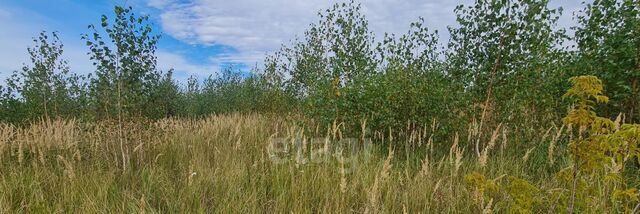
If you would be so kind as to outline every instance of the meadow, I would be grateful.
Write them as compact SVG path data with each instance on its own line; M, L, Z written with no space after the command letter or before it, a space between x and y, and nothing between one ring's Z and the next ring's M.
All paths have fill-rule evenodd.
M156 49L161 33L156 31L150 18L131 7L114 6L113 14L104 15L81 36L95 70L85 76L71 72L58 32L42 32L33 39L35 45L26 49L32 59L0 85L0 213L634 213L640 213L640 24L640 2L636 0L593 0L573 16L577 23L570 33L557 24L563 8L552 8L547 0L479 0L453 9L458 25L448 27L449 41L439 41L440 34L426 26L429 13L408 25L407 33L374 38L361 4L353 0L340 3L318 13L318 19L303 34L265 57L264 62L250 71L229 67L204 79L193 75L184 83L173 79L173 69L163 71L157 67Z
M510 141L509 127L499 127L482 137L471 125L468 133L460 133L444 141L433 140L433 134L438 128L437 122L419 129L408 123L406 129L370 133L365 121L361 121L361 135L344 137L341 124L333 124L327 127L309 126L300 117L252 114L227 114L198 119L167 119L123 124L122 135L117 134L120 127L115 122L83 123L73 120L53 120L37 122L25 127L4 124L0 125L0 206L3 213L77 212L88 213L172 213L176 212L199 213L319 213L454 213L525 212L548 213L565 212L569 188L557 179L556 172L570 165L566 148L568 132L566 128L552 125L533 142ZM628 212L605 192L590 192L580 210L587 213ZM594 190L606 189L604 181L590 184ZM640 177L629 169L636 185ZM473 150L477 147L481 148L477 155ZM524 145L536 145L528 149Z
M474 202L474 193L465 182L464 175L476 171L482 172L497 182L506 182L506 175L528 178L550 190L560 184L554 183L550 171L565 164L565 159L559 154L547 155L546 145L557 143L564 133L555 127L539 139L540 146L527 151L515 149L518 142L510 142L506 134L507 127L494 130L479 157L468 149L473 146L458 138L473 139L473 133L456 137L447 142L438 142L429 137L432 129L400 130L353 137L357 146L341 143L340 125L325 127L304 127L297 121L276 116L231 114L209 117L201 120L167 119L155 122L127 123L121 140L117 134L117 124L106 122L85 124L72 120L43 121L21 128L6 124L0 125L1 159L0 207L4 213L65 212L100 213L106 211L120 213L220 212L225 213L315 213L319 212L340 213L347 212L388 213L447 212L466 213L494 209ZM553 198L538 205L552 210ZM323 139L321 143L306 143L311 137ZM407 145L419 152L408 152L400 144ZM370 141L375 141L376 145L362 146ZM452 146L443 150L437 149Z

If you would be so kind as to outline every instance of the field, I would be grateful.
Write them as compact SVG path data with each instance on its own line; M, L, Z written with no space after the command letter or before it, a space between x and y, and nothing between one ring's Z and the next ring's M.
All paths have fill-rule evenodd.
M497 183L509 183L510 176L528 179L543 190L552 192L560 184L553 179L553 172L566 165L564 157L552 148L564 135L562 129L552 128L541 134L537 146L526 150L516 149L521 142L511 142L504 131L509 127L498 128L484 142L481 138L481 155L474 154L473 146L462 141L476 142L471 133L464 133L448 142L434 141L430 136L431 130L427 128L413 131L393 130L389 133L370 133L363 136L353 136L353 143L343 139L339 125L331 127L303 127L300 122L275 116L233 114L209 117L201 120L169 119L153 122L140 122L123 125L122 139L119 137L117 124L105 122L93 124L80 123L72 120L40 122L24 128L3 124L0 129L0 156L1 162L0 205L3 213L66 212L98 213L102 212L129 213L219 212L226 213L312 213L316 212L341 213L419 213L467 213L485 210L505 211L505 204L516 203L507 195L496 195L503 204L496 204L478 195L465 179L465 175L480 171ZM536 209L553 210L556 198L545 198L535 203ZM592 207L594 214L606 206L604 199L602 207ZM409 147L420 152L406 152ZM446 149L435 149L450 145L454 145Z
M27 49L29 61L13 72L0 84L0 213L572 213L640 213L640 35L640 0L597 0L585 2L571 14L572 24L565 21L562 8L547 0L477 0L450 8L455 21L444 33L429 25L443 14L426 12L409 23L397 23L369 13L382 2L348 0L318 11L316 20L287 40L261 38L260 33L237 41L287 41L275 47L257 51L184 37L191 33L162 32L165 24L155 25L154 21L188 24L153 13L143 4L113 5L112 13L99 15L80 33L80 43L86 45L86 55L69 54L73 60L87 60L92 68L71 70L61 33L41 31ZM186 18L201 19L191 13L208 10L196 5L214 1L173 1L166 9L184 9ZM205 16L204 28L229 32L255 32L228 23L229 30L220 29L215 25L237 18ZM406 32L379 32L368 27L378 25L406 25ZM159 41L180 42L189 47L214 51L188 51L180 45L158 46ZM416 8L434 8L433 4L418 1L401 5ZM254 59L255 52L266 53L256 63L233 58ZM274 32L290 25L273 20ZM207 61L202 69L182 64ZM237 17L244 22L256 16ZM193 59L181 58L193 52Z

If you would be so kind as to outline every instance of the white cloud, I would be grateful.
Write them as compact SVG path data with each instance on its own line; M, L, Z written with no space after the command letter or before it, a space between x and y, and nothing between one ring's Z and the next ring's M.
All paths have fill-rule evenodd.
M186 77L193 75L199 77L207 77L210 75L216 76L219 71L219 64L215 63L212 63L204 65L199 65L191 63L183 56L178 54L165 51L157 51L156 54L158 61L158 68L164 71L167 71L173 68L176 73L181 74ZM179 81L183 81L185 79L178 79Z
M164 7L170 3L170 0L149 0L148 5L152 7L159 8L160 8Z
M221 65L225 63L232 63L236 64L239 63L243 63L250 67L255 66L251 63L262 62L264 58L264 53L259 51L243 51L245 52L236 53L232 53L222 54L212 57L209 58L211 62L215 63L216 64Z
M228 45L238 50L238 53L212 58L218 62L240 62L251 66L257 63L261 63L265 54L273 51L297 36L301 36L310 24L317 21L317 12L326 9L338 1L314 0L301 1L287 0L274 0L270 1L254 0L236 0L232 1L216 0L197 0L186 3L174 0L150 0L147 5L157 8L161 11L160 19L164 32L178 39L191 44L203 44L207 45L216 44ZM398 34L406 31L410 23L417 20L419 16L424 16L428 25L440 31L445 31L449 20L454 20L453 9L459 2L438 3L418 0L403 1L389 0L371 0L362 3L363 12L368 18L371 30L380 37L384 31Z
M230 45L243 51L269 51L291 38L297 33L302 31L313 19L318 10L328 7L331 3L322 0L296 1L277 0L271 1L251 1L245 0L227 1L201 0L190 3L171 3L161 8L162 12L160 18L164 30L169 34L188 43L209 44L219 44Z
M161 23L165 32L174 37L191 44L219 44L228 45L238 49L241 55L250 55L254 56L249 58L237 57L249 64L256 63L255 56L262 56L266 53L276 50L280 45L302 34L309 25L317 20L317 12L329 8L332 4L342 1L312 0L235 0L231 1L223 0L195 0L186 2L182 0L149 0L148 5L161 10L160 17ZM363 12L369 21L370 28L379 39L386 32L398 34L405 32L411 22L416 21L418 17L424 17L427 25L433 30L438 30L442 41L448 40L447 26L456 24L454 11L455 5L472 3L472 0L449 1L421 0L367 0L362 2ZM578 3L556 0L550 5L555 6L568 6L572 11ZM570 23L571 12L565 11L561 24Z
M197 0L189 3L173 2L169 3L170 0L152 0L148 4L161 10L160 20L165 31L169 34L177 38L190 43L207 44L222 44L229 45L244 51L272 51L280 45L302 34L309 25L316 21L318 12L327 8L339 1L313 0L304 1L282 0L263 1L259 0L237 0L233 1L211 0ZM362 3L364 13L369 19L371 28L375 33L380 34L384 32L401 33L407 30L408 26L420 16L425 16L428 24L440 28L445 29L443 24L448 24L455 18L452 12L454 7L461 2L432 2L416 0L405 1L387 0L371 0Z

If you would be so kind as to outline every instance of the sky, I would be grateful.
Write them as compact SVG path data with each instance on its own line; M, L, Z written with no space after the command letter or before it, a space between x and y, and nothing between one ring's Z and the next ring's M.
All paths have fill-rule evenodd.
M155 32L161 32L162 37L158 45L157 55L159 68L165 70L173 68L176 79L182 81L193 75L202 78L212 75L217 75L222 68L230 66L247 71L256 66L260 66L265 56L277 50L284 44L290 44L291 40L301 36L311 23L317 22L317 13L340 1L334 0L142 0L1 0L0 8L0 80L5 80L14 70L18 70L29 60L26 48L33 45L32 39L41 31L58 31L64 46L63 58L68 60L72 72L83 74L91 73L94 68L87 54L88 49L81 39L81 34L90 32L86 27L90 24L98 25L102 14L111 15L115 5L133 6L135 14L149 15ZM399 34L408 30L409 24L423 16L428 27L433 30L438 30L441 41L448 41L447 26L456 26L454 8L460 4L471 4L474 0L361 0L363 12L369 21L370 29L380 39L385 32ZM564 11L559 21L560 28L574 25L573 13L582 8L581 0L551 0L550 8L563 7Z

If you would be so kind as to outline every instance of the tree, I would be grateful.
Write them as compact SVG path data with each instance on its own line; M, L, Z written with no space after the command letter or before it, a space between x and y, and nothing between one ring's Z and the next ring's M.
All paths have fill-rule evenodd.
M31 65L24 65L21 71L15 71L11 78L8 80L9 92L13 91L19 94L19 100L22 100L21 109L25 114L23 119L28 120L41 118L64 117L70 117L76 115L82 107L77 102L82 96L82 87L79 82L81 77L69 73L69 67L67 61L61 58L63 53L63 46L56 32L48 33L43 30L38 37L33 39L35 46L31 47L27 49L30 56ZM6 98L7 102L11 102L12 98ZM15 107L15 100L12 105Z
M148 16L136 16L132 11L132 7L126 8L117 5L114 9L115 18L110 21L106 15L102 16L100 25L106 34L107 41L93 24L88 27L93 33L81 36L90 50L88 54L97 68L95 78L91 80L91 96L98 118L108 118L127 116L143 116L150 112L145 110L156 108L154 100L160 97L151 95L160 85L161 72L156 67L157 63L155 53L160 36L152 33L152 28L148 21Z
M301 103L301 110L315 120L325 124L335 121L344 122L347 127L359 130L361 120L366 119L370 128L382 130L389 128L405 128L408 121L422 125L431 123L433 119L451 122L455 112L451 110L458 103L455 99L459 93L449 91L451 82L446 77L440 57L437 32L429 31L422 18L410 25L410 29L405 35L385 35L382 43L376 42L373 33L369 31L368 24L359 4L352 2L336 4L328 10L319 13L320 21L311 25L302 38L289 47L284 47L279 51L267 58L265 71L269 84L282 86L288 94L293 94Z
M323 122L328 123L334 120L346 121L350 119L353 115L347 111L357 109L356 100L345 97L344 88L349 87L355 90L359 82L375 74L379 60L376 60L373 34L368 30L368 23L361 11L360 5L352 2L336 4L331 8L319 14L321 20L313 25L305 32L303 41L298 41L291 47L285 47L267 59L267 73L277 73L281 76L291 76L284 83L286 90L302 101L302 109L311 116Z
M147 105L148 107L145 111L145 115L150 118L155 119L163 118L164 117L177 116L180 110L180 106L185 104L179 102L180 96L180 92L177 83L172 79L173 72L174 71L170 70L162 77L156 87L151 88L152 92L149 92L148 104Z
M614 116L621 112L626 114L627 121L640 122L640 36L640 0L596 0L586 6L577 17L579 25L576 29L575 39L577 46L577 54L579 58L576 69L585 73L599 76L603 81L606 91L614 101L606 111L609 116Z
M136 16L132 11L132 7L126 8L116 5L114 9L115 17L111 22L105 14L101 16L101 26L108 38L107 43L93 24L87 27L94 32L90 35L86 34L82 36L90 50L88 54L96 67L96 78L91 80L90 92L97 118L102 119L111 119L117 116L118 124L118 133L122 158L122 167L124 172L128 164L125 146L125 138L123 132L123 120L138 117L159 118L167 115L158 116L157 113L171 113L166 108L169 104L159 105L157 99L165 99L165 94L161 95L155 94L161 92L172 93L171 87L176 86L168 81L164 81L169 90L162 90L161 72L156 67L157 63L155 53L160 36L152 33L152 28L148 21L148 16ZM172 78L169 74L167 78Z
M24 112L22 107L22 103L16 98L10 87L6 87L0 86L0 121L4 122L15 123L21 122L24 118Z
M374 105L366 109L374 115L368 123L379 128L392 127L397 129L406 128L408 122L424 125L432 123L434 119L442 123L453 123L454 112L450 109L456 109L461 93L452 87L450 79L446 78L443 67L437 32L429 30L425 24L424 18L419 18L419 20L410 24L410 29L404 34L398 36L394 35L385 35L383 42L379 44L376 51L381 61L380 70L377 74L377 79L367 86L369 92L368 99L376 100Z
M470 6L459 5L455 10L460 27L449 27L451 37L447 54L447 75L454 79L460 88L470 93L472 105L480 108L470 109L474 116L480 117L481 124L493 121L506 120L536 123L551 121L556 118L548 118L559 105L552 102L562 90L558 87L565 78L562 71L564 52L559 48L565 37L563 30L554 30L562 9L548 9L548 0L513 1L509 0L479 0Z

